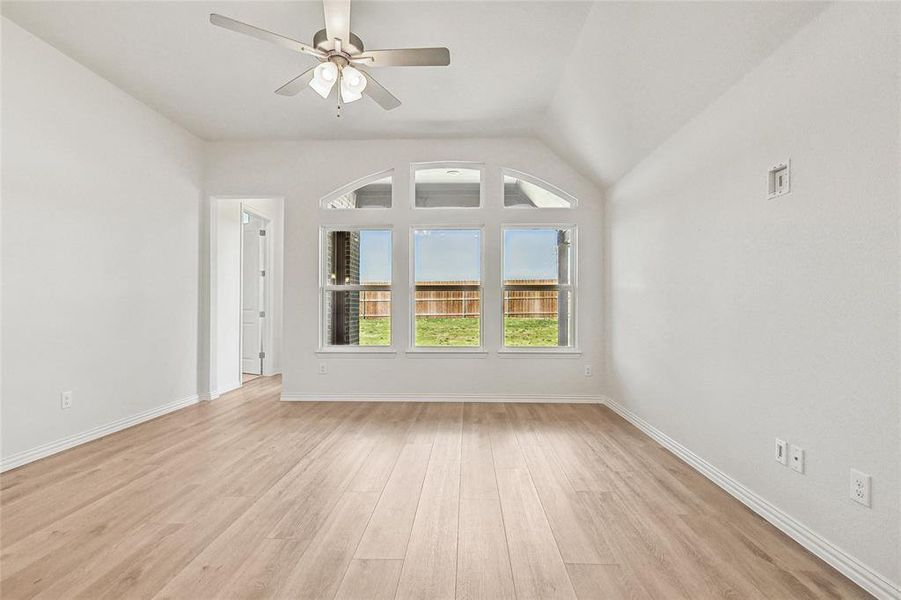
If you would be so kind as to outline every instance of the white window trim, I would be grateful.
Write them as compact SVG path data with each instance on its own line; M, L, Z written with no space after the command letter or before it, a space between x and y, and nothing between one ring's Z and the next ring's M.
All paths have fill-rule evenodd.
M390 210L391 207L376 206L347 208L333 208L328 206L332 201L369 184L389 177L391 178L392 194L395 180L394 175L394 169L392 168L363 177L345 185L327 194L320 199L320 209L329 211L336 210L342 211L365 210Z
M496 352L500 356L511 358L520 357L534 357L538 355L571 355L575 357L581 355L578 331L578 287L580 266L579 257L579 243L578 226L573 223L520 223L501 223L500 228L500 305L501 334L500 349ZM515 289L523 286L508 286L504 284L505 278L504 270L506 246L505 241L505 231L511 229L565 229L571 232L571 284L565 285L541 286L570 291L571 314L570 318L572 339L570 346L562 347L557 346L513 347L506 346L504 331L504 295L508 288Z
M409 249L408 262L409 268L408 291L409 296L408 313L408 347L406 353L410 355L423 354L447 355L454 354L486 354L484 328L484 289L486 237L485 224L431 224L427 225L411 225L409 232ZM480 264L479 297L479 346L416 346L415 339L415 289L416 285L415 276L416 261L415 252L415 232L421 230L478 230L480 234Z
M560 188L537 177L524 172L504 167L502 167L500 181L501 188L500 197L504 209L521 210L539 210L543 211L556 210L570 210L578 207L578 199ZM543 188L570 202L570 206L566 207L537 207L515 206L507 206L505 202L504 187L504 176L513 177Z
M325 349L320 349L315 352L316 356L320 358L363 357L384 358L393 358L397 355L397 351L393 347L382 346L346 347L355 349L342 349L342 347L332 346Z
M394 325L393 312L395 292L394 285L395 278L393 260L395 249L394 229L392 225L372 224L373 225L321 225L319 233L319 262L318 311L319 315L318 324L318 345L317 356L373 354L387 355L396 354L396 338ZM390 291L392 295L392 307L390 335L391 343L387 346L335 346L325 343L325 327L326 319L324 303L325 293L329 291L360 291L365 290L381 290ZM388 285L364 285L360 284L346 285L331 285L327 283L328 278L325 251L325 243L328 233L335 231L362 231L364 230L389 230L391 237L391 280Z
M534 358L538 357L547 358L579 358L582 354L581 350L569 347L506 347L495 352L501 358L520 358L527 357Z
M485 208L484 200L486 196L486 167L484 163L471 161L435 161L431 162L414 162L410 163L410 184L408 192L410 201L410 207L417 211L422 210L476 210ZM462 169L477 170L480 172L479 199L479 204L474 207L420 207L416 206L416 183L415 176L417 170L440 169L440 168L453 169L457 168Z

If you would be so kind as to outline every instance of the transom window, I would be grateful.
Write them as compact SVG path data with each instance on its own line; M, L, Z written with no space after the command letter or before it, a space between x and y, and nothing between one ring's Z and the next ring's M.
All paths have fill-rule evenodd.
M424 163L413 166L414 180L414 207L419 208L477 208L481 206L482 167L471 163Z
M576 204L575 199L564 192L540 180L529 175L508 169L503 169L504 191L504 206L510 208L573 208Z
M322 201L321 206L327 209L353 209L376 208L390 208L392 204L392 171L387 171L369 176L338 189L325 197Z

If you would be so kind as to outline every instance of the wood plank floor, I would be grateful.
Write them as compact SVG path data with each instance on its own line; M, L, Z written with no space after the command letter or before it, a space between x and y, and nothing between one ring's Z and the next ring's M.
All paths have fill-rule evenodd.
M595 405L388 403L281 403L279 378L262 377L213 402L194 406L15 470L0 476L0 594L4 598L318 598L367 599L513 598L644 599L763 598L864 598L864 592L604 407Z

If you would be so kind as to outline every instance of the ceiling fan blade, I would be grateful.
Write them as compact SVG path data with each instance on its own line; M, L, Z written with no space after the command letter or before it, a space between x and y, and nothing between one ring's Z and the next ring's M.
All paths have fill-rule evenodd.
M324 15L326 27L327 38L330 40L340 39L344 44L350 43L350 0L323 0Z
M314 66L276 90L274 93L285 96L293 96L299 93L305 89L309 88L309 84L314 75L315 68Z
M324 53L304 43L218 14L214 13L210 15L210 22L214 25L272 43L282 47L321 58L326 56Z
M364 64L375 67L406 66L448 66L450 62L450 54L449 49L442 47L430 48L391 49L381 50L369 50L352 57L353 61L365 61Z
M368 73L363 72L367 80L367 84L363 92L371 98L384 109L390 111L400 106L401 102L380 84Z

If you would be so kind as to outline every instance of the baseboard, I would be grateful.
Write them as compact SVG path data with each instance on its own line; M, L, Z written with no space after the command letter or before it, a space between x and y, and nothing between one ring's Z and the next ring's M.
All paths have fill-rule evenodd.
M601 395L553 395L531 394L520 395L502 394L426 394L404 393L402 394L281 394L281 400L302 402L315 401L356 402L364 401L379 402L450 402L495 403L503 402L514 403L589 403L598 404L603 402Z
M214 400L225 394L243 387L243 381L226 387L221 390L213 390L209 392L201 392L198 396L200 401L209 401Z
M195 404L199 401L199 396L195 394L179 400L147 410L132 416L126 417L81 433L45 444L38 447L3 458L0 462L0 473L24 465L105 436L139 424L188 406Z
M607 396L602 398L604 404L745 505L865 590L881 600L901 600L901 587L870 568L745 486L617 402Z
M242 387L243 383L239 381L228 385L221 389L217 389L214 393L214 397L218 397L227 393L233 391Z

